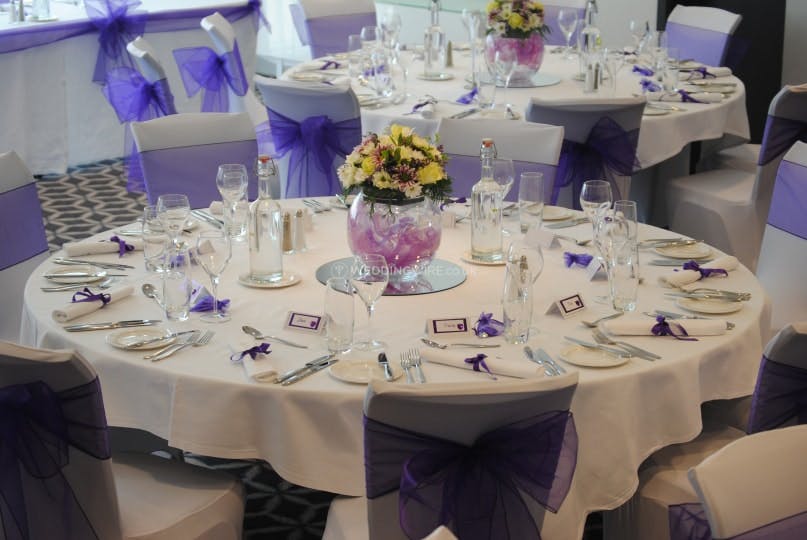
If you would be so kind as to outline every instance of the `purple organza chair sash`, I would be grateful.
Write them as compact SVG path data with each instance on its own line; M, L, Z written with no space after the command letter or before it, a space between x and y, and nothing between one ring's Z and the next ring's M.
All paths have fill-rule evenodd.
M227 88L231 88L236 95L244 96L248 89L248 84L245 74L237 42L232 51L219 56L211 49L207 47L198 47L175 49L173 53L181 74L187 95L190 98L203 89L201 112L229 112L229 98Z
M731 35L719 32L672 22L667 22L666 31L668 46L678 48L682 58L692 58L699 62L712 66L722 66Z
M220 195L216 187L215 178L218 165L225 162L243 164L251 171L257 158L257 142L253 138L249 140L146 151L138 153L139 163L144 175L146 192L150 204L155 204L159 195L167 193L186 193L192 208L206 208L213 200L220 200ZM249 200L257 198L257 183L251 180L249 188Z
M571 8L553 5L548 5L544 3L544 22L549 28L549 33L544 36L544 43L548 45L566 45L566 40L564 32L560 28L558 21L558 14L561 9L569 9ZM585 8L575 9L578 13L578 24L575 28L575 30L571 37L570 44L576 44L576 37L582 27L582 23L585 13Z
M668 511L670 540L711 540L712 536L705 510L702 504L695 502L693 503L684 503L669 506Z
M27 184L0 194L0 250L0 271L20 263L48 250L42 214L35 182Z
M480 180L481 168L479 157L450 154L450 158L446 168L447 174L452 178L452 195L456 197L470 197L472 186ZM514 161L515 182L504 199L511 201L517 201L521 172L533 171L543 173L546 189L550 190L555 180L557 169L555 165L518 161Z
M99 33L98 41L100 45L93 74L93 81L100 84L105 83L108 73L112 68L122 66L133 67L132 61L126 51L126 44L136 37L144 34L147 16L146 12L129 12L141 4L140 0L85 0L85 8L88 16Z
M371 499L399 490L399 516L401 528L409 538L423 538L440 525L445 525L463 540L540 538L539 531L523 497L527 496L552 512L557 511L568 492L576 464L578 439L572 414L568 411L550 411L481 435L470 447L392 426L365 417L365 458L367 497Z
M778 117L769 114L766 123L758 161L758 165L765 165L784 153L797 141L807 142L807 123L801 121Z
M807 211L807 166L787 161L781 161L777 174L768 219L768 224L801 238L807 241L807 219L804 218Z
M359 34L363 26L376 26L376 12L353 14L321 17L304 20L302 27L306 28L308 42L313 58L318 58L326 55L346 51L348 36L352 34ZM304 16L301 11L296 14L293 9L292 16L298 19ZM295 19L295 25L299 25L299 21Z
M338 122L334 122L324 115L313 116L297 122L267 107L269 122L276 152L281 157L289 153L288 177L280 182L285 181L284 197L289 198L332 195L341 189L335 172L334 163L335 156L345 157L361 140L361 119L357 117Z
M611 183L615 200L622 197L614 179L614 175L629 176L640 166L636 158L636 151L639 135L639 129L627 131L610 117L602 117L592 128L585 143L581 144L567 139L563 142L559 164L552 193L551 203L556 204L561 189L571 184L573 188L573 199L575 208L579 209L579 195L584 181L592 179L606 179Z
M795 424L807 424L807 369L780 363L763 356L753 396L748 425L746 431L751 434L781 427L790 423L795 419Z
M27 540L33 533L32 529L44 531L49 539L98 538L62 471L69 461L69 446L101 460L110 458L105 415L99 381L95 378L88 383L56 393L43 381L0 387L0 514L5 538L9 540ZM43 519L49 522L30 527L29 522Z

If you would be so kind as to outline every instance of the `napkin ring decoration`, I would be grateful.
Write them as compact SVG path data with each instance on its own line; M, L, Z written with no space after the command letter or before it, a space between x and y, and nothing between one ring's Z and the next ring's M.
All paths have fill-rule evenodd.
M671 336L678 340L691 341L697 341L697 338L692 337L688 337L688 334L683 326L677 323L672 323L672 325L666 321L666 317L660 315L656 317L656 323L651 330L652 334L656 336ZM680 333L676 334L673 328L674 325Z
M100 300L102 303L102 307L106 306L111 300L111 295L103 293L94 294L89 288L85 287L83 290L75 293L72 298L72 303L91 302Z
M245 356L250 356L254 360L256 360L259 354L270 354L270 343L263 342L259 345L257 345L245 350L230 356L231 363L237 364L242 362Z

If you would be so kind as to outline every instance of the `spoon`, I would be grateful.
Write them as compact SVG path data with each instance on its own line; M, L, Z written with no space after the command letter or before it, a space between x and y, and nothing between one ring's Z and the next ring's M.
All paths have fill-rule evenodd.
M242 326L242 331L256 339L267 339L274 340L287 345L298 348L307 349L307 346L290 341L284 339L279 337L266 334L264 334L255 328L247 325Z
M143 284L141 289L145 296L152 299L156 301L160 307L164 307L163 306L161 299L160 299L156 289L152 284L147 283Z

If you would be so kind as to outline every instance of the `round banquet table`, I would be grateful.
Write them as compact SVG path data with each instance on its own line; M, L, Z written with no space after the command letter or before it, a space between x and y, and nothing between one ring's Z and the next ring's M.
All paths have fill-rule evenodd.
M736 84L736 92L727 94L720 103L675 103L682 111L643 117L636 156L642 168L648 168L676 155L691 142L730 136L734 145L750 138L749 126L745 103L745 87L738 78L731 76L713 80ZM407 91L410 95L403 103L377 108L362 107L362 132L382 132L391 122L401 122L414 127L425 137L436 132L439 119L458 113L472 106L456 104L456 99L468 92L466 78L470 72L470 52L454 52L454 66L443 70L454 77L446 81L426 81L416 78L423 69L423 62L419 60L410 61ZM596 93L583 93L583 82L572 79L578 73L578 60L565 60L562 54L551 53L558 47L547 47L539 75L560 79L556 85L528 88L509 88L506 92L507 99L522 116L531 97L539 97L546 100L572 100L577 98L612 97L610 88L602 88ZM641 92L641 76L632 72L632 64L626 63L618 74L615 97L627 97ZM438 100L433 119L422 119L419 114L409 114L413 106L427 94ZM284 74L284 78L293 80L302 69L307 77L324 63L320 59L291 68ZM358 96L369 94L370 89L352 81L353 87ZM320 72L332 75L347 74L346 61L339 58L345 65L337 71L331 70ZM502 89L497 89L497 103L502 104ZM482 116L478 113L466 118L470 122Z
M231 351L256 344L239 330L245 324L310 346L305 351L274 342L267 360L283 373L325 353L324 338L282 330L286 312L321 313L325 289L315 278L315 270L326 262L349 256L345 231L347 213L341 208L313 215L313 230L307 234L308 251L284 257L285 270L300 275L300 284L282 289L250 289L237 283L238 275L247 271L247 247L238 243L220 284L220 297L231 299L231 322L215 325L203 324L194 312L188 322L160 325L175 330L216 330L212 342L155 363L143 360L143 353L112 348L104 339L113 331L67 332L50 317L53 310L69 301L72 292L44 293L39 288L49 283L41 276L56 265L46 260L27 281L21 342L32 346L76 349L95 366L100 378L109 425L145 429L167 440L174 447L221 458L257 458L265 460L287 481L321 490L356 496L364 494L362 411L365 386L345 383L322 371L287 387L249 380L242 366L230 362ZM770 316L769 300L753 274L742 265L726 278L710 278L706 285L752 293L752 298L739 312L725 316L737 326L724 335L680 342L670 337L636 337L627 340L664 357L654 362L633 358L617 368L564 367L579 371L579 384L571 406L579 435L579 456L570 492L556 516L548 513L543 528L547 538L580 538L588 512L615 508L628 499L637 487L637 468L648 455L663 446L692 439L701 431L701 402L751 394ZM455 288L432 294L381 297L372 322L378 336L388 343L387 353L396 368L400 352L419 345L427 317L477 316L484 310L499 316L504 267L475 265L461 261L470 237L468 222L444 229L438 258L460 265L468 278ZM588 281L582 269L563 266L563 251L593 252L562 241L562 247L544 250L545 266L535 286L533 333L529 345L543 348L556 359L566 346L564 335L592 339L580 319L590 320L611 311L594 298L607 292L605 280ZM138 290L144 282L158 283L158 277L144 272L141 252L132 252L121 260L137 266L124 281L135 286L135 294L70 323L98 322L162 317L161 308ZM679 310L656 280L672 268L644 265L637 312L656 309ZM428 382L493 381L481 373L435 364L423 364ZM544 314L551 301L576 290L588 304L585 313L569 319ZM642 225L639 238L665 237L673 233ZM578 238L590 237L590 226L583 224L563 231ZM520 346L507 346L493 352L523 358ZM118 262L117 254L92 256L97 261ZM198 266L193 277L204 285L210 281ZM283 200L284 208L303 208L301 200ZM356 306L357 322L364 322L364 305ZM519 228L512 216L504 221L511 231ZM648 251L641 251L645 262L657 256Z

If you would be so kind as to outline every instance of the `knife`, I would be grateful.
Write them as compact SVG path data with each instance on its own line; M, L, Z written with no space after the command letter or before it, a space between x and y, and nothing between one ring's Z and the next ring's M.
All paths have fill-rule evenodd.
M564 221L545 225L546 228L553 229L557 229L566 228L589 222L589 219L586 217L580 217Z
M598 349L613 355L618 356L625 356L629 357L634 355L624 350L610 347L604 345L592 343L582 340L568 336L563 336L567 340L585 347L590 348Z
M658 266L668 266L675 267L682 266L688 260L680 259L654 259L647 264ZM714 259L708 259L704 260L698 260L698 264L704 264L712 261Z
M77 259L63 258L57 258L53 260L53 263L61 265L86 265L95 266L101 268L109 268L118 270L129 269L134 269L134 266L124 264L110 263L96 262Z
M394 376L390 367L386 354L382 351L378 356L378 362L382 367L384 372L384 376L386 380L390 382L394 380Z
M299 368L296 368L285 373L278 377L274 382L277 383L282 383L286 380L299 375L306 371L307 371L324 363L326 363L333 358L334 354L329 354L314 359L308 362L303 366Z
M106 277L126 277L128 274L110 274L105 271L93 273L85 272L75 272L53 273L44 274L43 277L47 279L78 278L95 278L100 279Z
M65 331L71 332L75 332L97 330L122 328L144 326L149 326L161 323L161 320L127 320L125 321L113 322L80 324L63 327Z
M534 357L532 349L528 346L524 346L523 350L525 355L530 361L534 362L543 368L545 375L549 376L553 376L559 374L559 373L553 370L552 366L543 364L543 361L540 361Z
M304 378L308 376L324 369L330 366L338 361L337 357L326 362L308 368L304 371L299 374L284 380L281 383L282 386L286 386L295 383Z
M480 110L477 108L472 108L460 112L453 115L448 118L453 119L460 119L465 118L469 116L478 112Z
M538 347L535 351L538 355L538 356L542 358L544 362L546 362L552 366L558 374L563 374L567 373L565 369L557 363L552 358L546 351Z
M196 332L196 330L189 330L169 334L162 336L139 341L127 345L123 348L128 350L137 348L180 336Z

